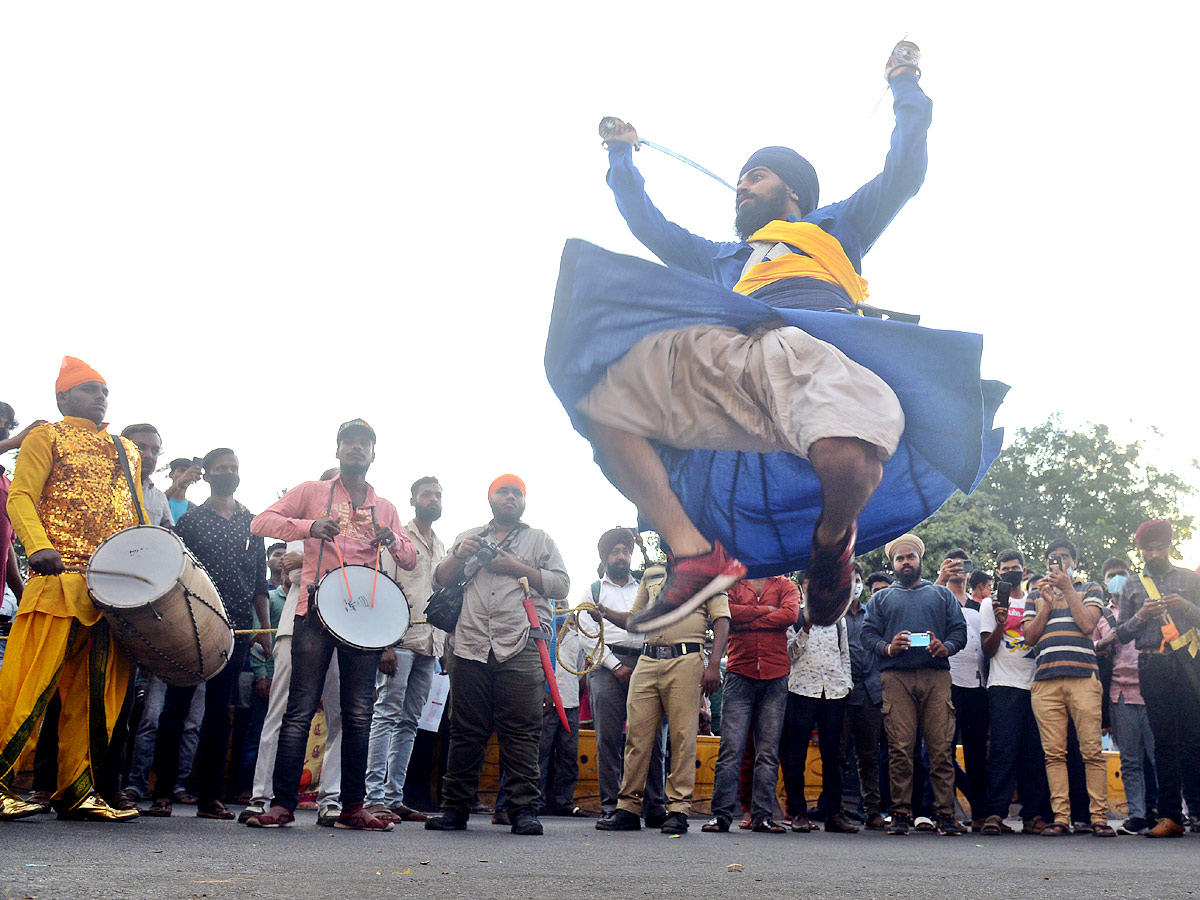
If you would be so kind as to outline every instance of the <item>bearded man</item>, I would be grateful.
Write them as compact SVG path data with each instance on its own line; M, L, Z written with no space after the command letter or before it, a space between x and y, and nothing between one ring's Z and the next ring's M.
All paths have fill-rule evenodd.
M633 234L671 269L571 240L564 253L546 353L547 376L579 432L592 441L598 465L669 548L668 581L654 604L629 621L631 630L642 633L674 624L743 577L764 577L805 568L809 581L807 608L812 625L833 625L851 601L854 548L873 549L931 515L956 488L970 492L1000 449L990 422L1004 390L979 380L980 337L826 312L860 312L868 291L860 273L862 258L924 181L931 103L919 87L914 44L900 44L884 70L895 99L896 125L883 171L844 201L819 207L817 175L811 163L789 148L772 146L753 153L740 172L735 201L737 242L711 242L672 223L651 203L631 158L638 132L626 125L605 134L609 151L608 183Z
M936 824L939 834L956 835L962 832L954 817L955 796L954 749L955 719L953 709L949 658L966 645L968 633L960 605L949 589L920 578L924 544L918 536L906 533L885 547L897 578L894 584L871 596L861 634L864 646L880 657L885 732L889 742L889 772L893 812L888 834L907 834L912 824L912 778L918 730L923 734L930 760L929 776L935 799Z

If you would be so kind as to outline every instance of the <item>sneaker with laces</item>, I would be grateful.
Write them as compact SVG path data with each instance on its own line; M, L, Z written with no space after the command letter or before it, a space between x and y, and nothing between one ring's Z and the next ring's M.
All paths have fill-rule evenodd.
M901 814L897 813L892 816L892 820L887 828L886 833L890 835L908 835L911 828L911 817L905 814Z
M628 621L627 630L633 633L643 633L667 627L682 620L709 598L726 590L747 575L746 567L736 559L731 558L719 541L713 541L712 549L703 554L675 559L670 563L668 577L656 601Z
M856 538L856 525L852 525L837 544L827 547L821 546L817 540L815 527L812 548L812 560L806 572L808 583L804 611L809 623L820 626L830 626L843 616L852 599L854 551Z
M937 833L944 836L957 836L962 834L962 828L953 815L943 814L937 817L936 825Z

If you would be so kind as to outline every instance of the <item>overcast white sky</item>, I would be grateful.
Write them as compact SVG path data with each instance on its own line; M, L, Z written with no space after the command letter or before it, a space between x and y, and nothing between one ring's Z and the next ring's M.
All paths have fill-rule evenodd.
M529 487L527 519L559 540L577 589L593 579L596 536L611 524L633 524L634 510L604 480L546 383L541 361L562 242L575 235L622 252L646 254L627 232L607 190L596 122L611 113L732 180L748 153L765 144L786 143L810 158L820 173L823 203L843 198L880 170L893 121L881 70L893 44L906 34L923 48L923 86L935 102L927 183L864 261L875 303L923 313L925 324L986 334L985 374L1014 385L1000 418L1007 427L1031 425L1060 410L1070 424L1105 421L1124 439L1162 430L1147 452L1161 466L1182 468L1195 454L1196 289L1188 275L1197 234L1194 94L1196 13L1192 7L1033 3L971 4L459 3L8 3L0 14L0 394L25 422L55 416L52 384L63 353L84 357L108 378L114 427L149 419L163 432L166 460L229 444L241 455L244 502L257 512L283 489L332 465L336 424L357 415L372 420L380 436L371 481L401 505L414 478L436 473L445 485L444 538L487 519L486 486L501 471L522 474ZM659 207L690 230L717 240L732 236L732 194L715 182L649 149L636 157Z

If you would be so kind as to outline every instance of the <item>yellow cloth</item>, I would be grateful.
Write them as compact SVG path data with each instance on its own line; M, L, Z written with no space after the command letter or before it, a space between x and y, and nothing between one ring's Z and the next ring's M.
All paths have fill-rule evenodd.
M56 549L67 567L84 567L102 540L139 522L134 502L109 433L86 418L68 417L59 422L36 427L22 443L10 489L7 511L14 529L29 556L43 549ZM89 599L83 576L69 573L58 576L33 576L25 590L20 609L23 613L37 609L58 616L73 616L85 624L95 623L100 616ZM134 481L137 505L142 504L139 452L131 441L123 440Z
M11 788L15 767L25 748L37 739L37 727L56 689L63 705L59 720L57 788L53 802L60 811L73 808L94 789L93 763L105 753L129 683L130 661L104 622L88 628L71 619L39 612L21 613L15 618L0 671L0 781Z
M1187 649L1192 657L1196 657L1200 651L1200 636L1195 628L1190 629L1181 636L1169 612L1159 617L1164 621L1161 626L1162 640L1159 651ZM1144 573L1139 577L1151 600L1161 600L1161 595L1154 581Z
M811 223L774 220L749 237L750 242L764 241L787 244L798 248L809 256L792 253L756 264L732 289L737 292L747 295L764 286L786 278L807 277L842 286L856 305L864 302L869 297L867 282L855 270L840 243L817 225Z

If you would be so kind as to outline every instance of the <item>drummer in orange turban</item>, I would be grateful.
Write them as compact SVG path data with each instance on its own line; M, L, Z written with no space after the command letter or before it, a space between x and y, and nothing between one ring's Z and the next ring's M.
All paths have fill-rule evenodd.
M56 687L61 702L57 787L52 801L61 818L120 821L136 818L136 811L113 809L95 791L92 760L103 757L127 687L130 661L90 599L82 570L99 544L114 533L138 524L141 505L140 455L130 440L109 435L106 429L108 386L96 370L79 359L64 357L54 388L63 420L35 427L23 441L12 480L7 509L15 532L25 548L32 571L10 633L6 653L8 663L0 671L0 820L19 818L43 811L42 806L25 802L11 792L16 763L33 736ZM120 441L130 466L132 479L126 479L114 442ZM89 720L103 713L103 724Z

